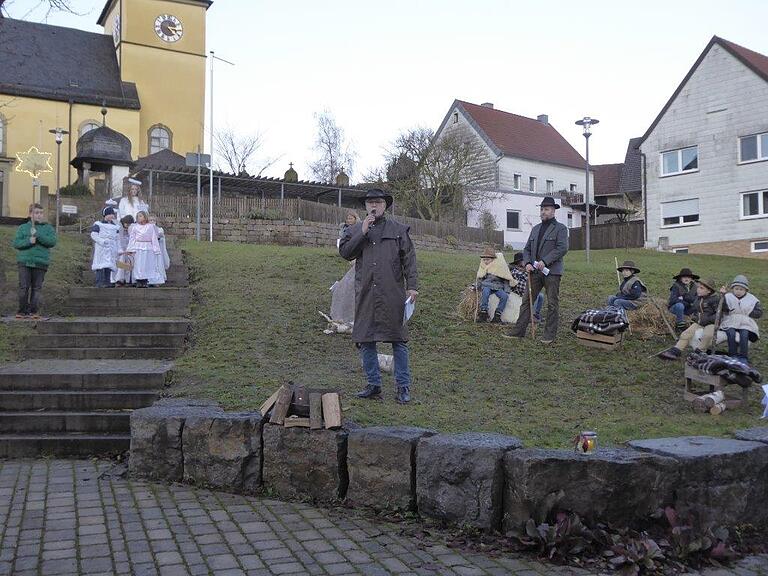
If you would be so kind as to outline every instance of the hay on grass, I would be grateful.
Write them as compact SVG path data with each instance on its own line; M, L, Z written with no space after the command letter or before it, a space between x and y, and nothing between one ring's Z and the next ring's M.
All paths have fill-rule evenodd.
M474 286L468 286L461 292L461 300L457 308L458 316L462 319L468 321L474 321L478 305L479 296L478 291L474 289Z
M665 312L660 313L659 309L650 301L646 303L638 309L628 311L628 318L630 325L632 336L638 336L643 339L647 339L659 336L669 336L668 330L661 315L662 313L666 314L670 325L674 326L676 320L674 315L667 313L667 301L659 298L653 298L653 301L657 303L660 309Z

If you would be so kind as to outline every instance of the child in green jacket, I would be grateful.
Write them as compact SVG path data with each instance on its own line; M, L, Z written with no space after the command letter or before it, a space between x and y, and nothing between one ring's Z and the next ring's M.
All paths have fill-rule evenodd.
M29 220L18 228L12 245L17 251L17 258L19 277L19 288L18 292L19 302L16 318L21 319L40 319L39 313L40 298L44 277L50 261L49 251L56 243L56 233L53 227L43 220L44 212L40 204L35 203L29 206Z

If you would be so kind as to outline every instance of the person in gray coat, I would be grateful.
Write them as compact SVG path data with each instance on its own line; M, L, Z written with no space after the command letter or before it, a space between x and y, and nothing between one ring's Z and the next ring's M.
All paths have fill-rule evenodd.
M531 273L531 280L523 297L519 316L515 325L502 336L524 338L530 321L530 304L529 291L534 301L542 289L546 289L547 305L546 321L541 343L551 344L556 337L559 319L559 287L564 268L563 259L569 248L568 228L555 219L555 210L561 207L552 197L546 196L540 205L540 215L542 222L533 227L523 253L526 271Z
M385 215L385 211L393 202L392 196L379 189L371 189L362 200L368 214L363 221L348 228L339 243L339 254L348 261L355 260L355 318L352 335L353 341L358 345L367 379L367 387L356 395L361 398L374 399L381 397L381 380L376 342L391 342L393 347L395 380L397 387L396 400L402 404L410 402L411 375L409 367L408 332L404 317L406 299L414 302L418 294L418 276L414 244L409 235L410 228Z

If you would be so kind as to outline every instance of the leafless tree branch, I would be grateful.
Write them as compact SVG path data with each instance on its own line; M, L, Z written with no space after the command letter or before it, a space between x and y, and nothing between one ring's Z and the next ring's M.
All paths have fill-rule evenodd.
M337 175L343 170L348 175L352 175L357 155L350 143L345 142L344 132L342 128L338 126L332 113L328 109L315 115L317 126L317 132L314 145L314 149L317 155L315 160L309 163L310 172L315 179L322 182L334 182Z
M282 156L264 158L260 159L256 158L263 145L262 135L239 135L230 126L215 132L214 137L217 154L224 161L216 168L238 175L253 175L260 176L268 168L278 161Z

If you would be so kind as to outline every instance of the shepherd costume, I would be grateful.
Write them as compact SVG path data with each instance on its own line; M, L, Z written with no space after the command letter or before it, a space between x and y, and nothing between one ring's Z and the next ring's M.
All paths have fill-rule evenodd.
M675 315L678 330L685 328L684 316L690 316L694 311L694 302L696 298L697 281L700 277L692 272L689 268L684 268L672 278L676 281L670 288L670 294L668 302L668 310ZM682 281L682 277L688 277L692 279L687 286Z
M476 282L481 293L479 314L477 320L479 322L487 321L489 317L488 312L489 301L492 293L498 298L499 302L494 312L492 323L501 323L503 314L507 304L510 290L517 282L512 275L502 253L497 253L489 246L481 255L481 261L476 276ZM491 259L487 265L482 259Z
M115 216L115 210L109 206L102 210L103 217L101 221L95 222L92 226L90 235L94 245L92 264L92 269L96 274L96 287L109 287L113 286L111 278L112 274L117 271L117 263L119 247L118 243L119 225L113 221L107 221L106 217L110 215Z
M739 286L748 291L743 297L739 298L732 292L726 293L724 297L724 316L719 328L726 333L728 343L729 355L737 358L744 363L748 363L748 354L749 342L756 342L759 338L759 329L756 320L762 317L763 311L759 300L750 292L748 279L742 275L737 275L729 287Z
M631 271L633 275L622 279L618 294L608 297L608 305L622 308L626 310L635 310L647 300L647 288L638 276L640 269L631 261L626 261L616 269L620 272L626 269Z
M133 277L137 282L139 286L144 287L148 285L149 279L156 278L158 268L161 264L161 250L155 225L148 223L143 224L133 223L129 229L129 239L127 251L133 254L134 259L133 272Z
M17 262L19 283L18 292L18 307L17 318L38 317L43 282L50 262L50 249L56 245L57 239L55 228L46 222L36 222L31 218L17 228L13 242L13 246L17 251L16 258ZM30 242L34 236L35 242Z
M694 303L694 311L691 316L693 323L685 330L681 334L675 346L659 353L658 357L667 360L674 360L680 357L683 350L688 346L699 328L703 328L703 334L699 345L702 350L707 350L712 344L714 337L714 325L717 315L717 311L720 300L720 295L716 293L717 282L713 280L700 280L699 283L710 290L710 294L704 297L697 297Z
M409 227L381 213L369 227L367 232L363 234L362 221L350 227L340 241L339 254L348 261L355 260L355 318L352 336L353 341L359 345L368 385L358 396L365 398L378 397L381 392L381 378L376 347L376 342L392 342L398 398L406 402L410 399L409 390L411 381L408 363L408 330L404 320L406 290L418 290L418 277L415 248L409 234ZM368 190L361 202L364 206L366 199L383 198L388 208L392 203L392 196L378 189Z

